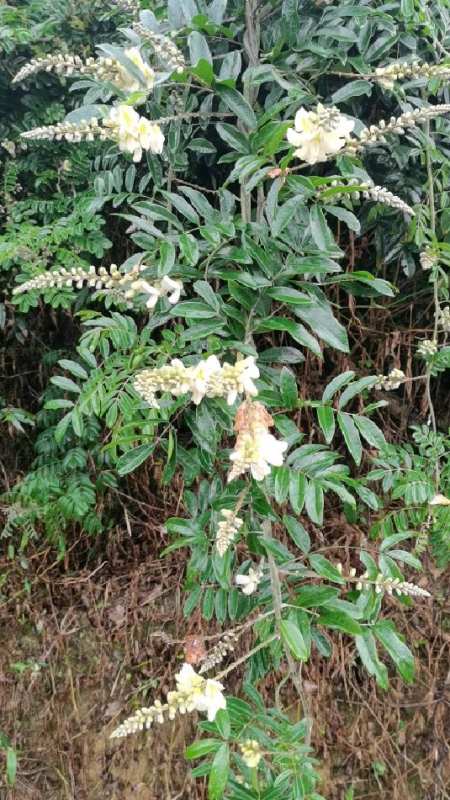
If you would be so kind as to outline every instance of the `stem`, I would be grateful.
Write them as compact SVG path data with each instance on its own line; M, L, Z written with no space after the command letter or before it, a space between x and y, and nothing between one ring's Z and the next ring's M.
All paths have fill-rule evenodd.
M260 36L260 19L261 9L259 0L246 0L245 5L245 29L243 39L243 47L248 63L249 67L258 66L259 62ZM251 223L251 194L245 191L245 182L242 182L240 193L241 203L241 216L244 223ZM251 107L255 104L258 93L258 87L250 87L248 81L244 81L243 92L244 97ZM264 200L263 190L261 188L258 192L257 214L256 215L257 219L261 219ZM250 133L245 125L239 122L237 127L245 133Z
M433 240L436 240L436 220L435 199L431 149L429 142L430 138L430 121L427 120L424 127L427 138L426 155L427 182L428 200L430 215L430 227ZM433 283L434 327L433 340L437 341L438 331L438 323L440 306L439 301L438 272L434 270L432 279ZM437 431L436 416L431 391L431 368L429 365L426 375L426 394L429 410L431 426L434 433ZM440 466L439 459L436 459L435 470L435 483L437 488L439 484L440 472Z
M310 706L308 698L304 690L301 675L301 667L298 666L289 650L285 647L284 649L289 668L288 676L290 676L299 697L305 719L308 724L305 739L306 746L310 744L312 728L312 720L310 714ZM272 591L272 596L276 625L279 631L282 617L281 613L283 605L282 598L281 583L278 569L272 554L268 552L268 561ZM271 524L269 520L265 520L262 524L263 539L270 539L271 535Z

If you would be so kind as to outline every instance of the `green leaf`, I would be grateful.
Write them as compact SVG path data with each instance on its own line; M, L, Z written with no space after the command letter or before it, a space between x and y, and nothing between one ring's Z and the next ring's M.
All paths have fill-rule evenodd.
M328 601L336 599L339 595L340 590L330 587L322 585L305 585L296 590L295 597L295 604L300 607L303 608L319 607L327 603Z
M199 257L199 249L197 241L193 235L191 234L182 233L179 237L179 243L181 252L184 258L189 265L195 266L198 261Z
M309 556L309 562L312 569L319 575L339 584L344 584L345 581L339 571L330 561L320 554L313 554Z
M370 96L372 91L372 85L369 81L362 80L354 80L347 83L333 94L330 101L334 104L340 103L357 96L365 95Z
M219 136L233 149L242 154L250 154L250 148L248 138L241 132L237 130L235 126L225 123L219 123L216 127Z
M84 380L88 378L88 374L86 370L78 363L68 359L62 359L57 362L61 368L66 370L70 372L74 375Z
M328 205L323 207L329 215L330 214L346 224L348 228L356 233L360 233L360 223L357 217L351 212L347 209L332 205Z
M245 98L235 89L223 84L216 84L215 89L216 92L225 105L235 113L238 118L248 129L253 130L257 127L257 119L253 110Z
M203 739L193 743L185 749L185 758L190 759L195 759L200 758L212 752L216 752L221 745L220 740L209 738L207 739Z
M290 470L289 491L289 498L292 509L295 513L300 514L303 508L305 495L306 481L304 473L296 470Z
M294 313L310 326L315 334L332 347L344 352L349 352L349 346L346 328L334 317L329 302L309 294L310 300L310 305L294 305Z
M220 310L220 304L216 293L212 288L209 283L203 280L198 280L192 285L197 294L201 296L206 303L213 308L216 312Z
M309 552L311 545L310 536L301 523L293 517L288 515L283 515L283 522L291 538L301 551L306 554Z
M78 393L78 395L81 391L81 388L72 380L63 376L55 376L50 379L50 382L62 389L69 392Z
M337 414L338 425L343 435L346 444L356 464L359 465L362 457L362 446L360 436L352 417L352 416L347 413L343 412Z
M116 467L119 475L123 476L135 470L150 456L154 449L155 444L143 444L121 455L117 462Z
M360 433L369 444L377 449L381 449L387 444L383 433L379 427L370 419L363 416L355 415L353 419Z
M378 379L374 376L369 376L356 381L349 386L347 388L342 394L339 400L338 407L341 411L346 406L349 401L366 389L374 386Z
M183 613L185 617L189 617L193 611L198 605L200 601L203 589L203 586L196 586L187 596L183 608Z
M229 769L229 747L225 743L220 746L215 755L211 768L208 785L208 800L223 800L225 789L228 781Z
M352 380L355 374L354 371L349 370L337 376L328 384L323 393L322 398L323 403L329 403L337 392L344 386Z
M50 410L56 410L64 408L72 408L74 405L73 401L66 399L61 398L57 399L50 400L45 403L44 408Z
M194 30L188 35L188 42L190 54L190 59L192 66L196 66L199 61L203 59L212 65L212 56L206 39L199 32Z
M268 290L267 293L270 297L280 302L294 305L311 306L312 304L310 297L304 293L290 287L276 287Z
M292 620L282 620L280 623L280 632L284 642L295 657L296 658L301 661L307 661L309 655L307 646L299 628Z
M312 237L319 250L327 251L335 247L334 239L331 231L326 222L322 209L316 205L310 209L310 228Z
M318 421L327 443L330 444L334 436L335 430L335 418L333 409L329 406L324 405L317 408L317 413Z
M387 620L383 620L376 623L373 627L373 631L376 637L384 647L395 664L400 674L407 683L413 683L415 671L414 657L409 649L400 638L393 623Z
M9 786L14 786L16 781L17 767L17 753L13 747L7 747L6 752L6 771L7 781Z
M280 389L282 401L285 407L291 410L296 408L298 403L298 392L296 379L294 374L288 368L284 367L281 372L280 379Z
M223 739L229 739L231 731L230 717L227 709L220 709L217 713L214 721L218 729L220 734Z
M323 489L317 481L310 479L307 485L305 493L305 507L308 515L312 521L319 525L323 524L324 498L324 494Z
M285 466L275 468L273 471L275 476L274 486L275 488L275 499L278 504L282 504L286 499L288 494L289 488L289 468Z
M377 682L380 687L386 690L388 687L388 674L386 666L379 660L374 635L369 631L363 631L361 635L355 637L355 643L362 662L369 674L375 677Z
M289 333L294 340L311 350L314 354L320 358L322 357L321 347L315 338L309 333L305 327L294 321L283 317L278 317L259 321L255 329L257 332L274 331L284 331Z
M346 612L333 609L322 608L318 621L318 623L330 628L338 630L353 635L362 635L362 629L359 623L348 614Z

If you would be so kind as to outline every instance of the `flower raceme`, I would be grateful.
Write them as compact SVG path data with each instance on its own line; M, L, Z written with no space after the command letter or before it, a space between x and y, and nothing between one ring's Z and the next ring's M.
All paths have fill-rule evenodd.
M40 127L23 132L20 136L25 139L46 140L65 140L70 142L91 141L98 137L102 140L113 140L118 144L120 151L132 154L134 162L141 161L143 151L149 151L154 154L161 154L165 140L164 135L159 125L139 115L134 108L123 103L112 108L108 116L100 121L96 118L75 123L66 121L53 125Z
M234 511L226 509L222 509L221 514L223 518L218 524L215 543L216 549L220 556L224 556L239 530L243 524L243 520L235 515Z
M213 355L193 366L186 367L180 359L171 360L170 364L160 368L144 370L137 375L134 382L134 388L152 407L159 408L156 392L168 392L176 397L190 393L192 401L197 405L206 397L225 397L229 406L234 403L238 395L245 393L253 396L258 393L253 380L259 377L259 370L256 365L253 357L237 360L234 366L225 362L222 366L217 357Z
M271 465L279 467L283 464L284 454L289 444L285 441L276 439L269 431L269 427L273 425L273 419L261 403L246 401L238 408L234 425L237 436L235 446L230 456L232 467L228 476L228 482L232 481L244 472L249 471L255 480L261 481L271 472Z
M21 82L41 71L52 72L62 76L69 77L76 75L91 76L101 81L108 81L126 94L140 91L148 94L153 88L155 80L154 70L143 59L138 47L132 47L124 50L124 56L138 69L140 80L130 73L125 66L116 59L102 56L98 58L88 58L84 61L77 55L58 54L45 56L37 59L33 59L20 70L13 79L13 83Z
M154 308L160 298L167 297L168 302L173 305L179 301L183 286L182 281L165 276L152 284L141 277L141 273L149 267L142 263L134 266L129 272L124 273L114 264L110 265L109 272L103 267L90 266L87 271L80 267L64 268L50 272L44 272L16 287L13 291L14 295L20 294L30 291L69 287L75 284L77 288L81 288L85 283L90 288L95 288L127 302L131 306L131 301L139 294L147 295L146 307L150 310Z
M293 128L289 128L287 132L287 140L296 148L294 152L297 157L309 164L314 164L320 162L337 153L343 148L354 127L354 121L349 119L340 113L338 109L334 107L325 108L320 102L314 110L308 111L302 107L296 114Z
M162 154L164 142L164 135L158 125L139 115L134 108L125 104L120 104L112 109L109 115L104 122L104 126L111 129L112 137L116 140L121 151L131 153L135 162L140 162L143 152L148 150L155 154Z
M185 714L195 711L206 713L209 721L214 721L218 710L226 708L226 701L223 691L223 686L219 681L212 679L206 679L197 673L190 664L184 663L180 671L175 677L176 689L167 693L167 702L163 704L158 699L151 707L143 707L125 721L111 734L111 738L120 738L150 728L154 722L163 723L166 717L170 720L174 719L177 713Z

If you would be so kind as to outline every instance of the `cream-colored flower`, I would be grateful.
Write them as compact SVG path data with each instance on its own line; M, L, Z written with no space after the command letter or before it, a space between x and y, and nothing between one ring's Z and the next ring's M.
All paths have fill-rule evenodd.
M421 341L417 349L418 355L425 356L431 356L437 353L438 347L438 343L434 340L426 339Z
M160 289L162 296L167 296L169 303L173 305L179 302L181 294L183 290L183 284L181 280L173 279L168 276L164 276L160 283Z
M430 500L428 504L431 506L450 506L450 499L446 497L442 494L438 493Z
M295 155L307 163L312 164L326 160L329 156L336 154L343 148L354 127L354 122L343 115L334 107L325 108L320 102L314 110L308 111L302 107L296 114L293 128L289 128L287 132L287 140L296 148Z
M223 685L219 682L213 679L205 679L201 675L197 674L190 664L185 663L175 678L178 692L184 695L186 699L186 710L189 711L195 710L207 713L209 721L213 721L218 711L218 710L226 708L226 700L223 694Z
M235 582L241 589L245 595L249 596L257 590L258 586L262 579L263 575L263 571L261 566L256 568L250 567L248 574L239 574L235 576Z
M215 355L211 355L205 360L199 362L191 371L191 389L193 403L198 405L204 397L208 395L211 381L214 375L217 381L221 381L222 367L218 359Z
M154 70L143 60L139 48L132 47L125 50L124 54L137 68L142 77L142 83L135 78L123 65L117 62L118 74L114 81L117 86L125 92L131 93L146 90L150 91L154 87L155 77Z
M133 154L133 161L137 162L141 160L143 152L148 150L153 153L161 154L164 143L164 135L158 125L140 116L134 108L125 104L120 104L113 108L104 122L105 127L112 129L112 133L118 144L120 150Z
M444 332L450 332L450 307L447 306L439 310L438 317L438 323Z
M239 745L245 764L250 768L256 768L258 765L262 757L262 753L261 748L258 742L254 740L247 739Z
M224 519L218 522L215 544L217 552L223 557L234 539L236 534L243 525L243 520L236 516L235 515L234 511L227 509L222 509L221 514Z
M219 682L213 679L207 679L203 692L197 703L196 710L207 713L207 717L210 722L214 720L218 711L226 708L226 700L223 694L223 685Z
M278 440L265 429L246 431L238 437L235 450L230 455L230 460L234 463L228 477L229 482L245 471L250 471L255 480L260 481L270 474L271 466L282 466L285 452L289 444L283 440Z
M376 383L374 388L378 390L384 390L389 391L398 389L403 382L406 376L404 372L401 369L395 368L389 372L388 376L378 375L378 382Z
M236 361L235 365L223 364L222 377L223 385L227 395L227 404L232 405L236 401L238 394L245 393L253 397L257 395L257 389L253 380L259 378L260 373L253 356Z

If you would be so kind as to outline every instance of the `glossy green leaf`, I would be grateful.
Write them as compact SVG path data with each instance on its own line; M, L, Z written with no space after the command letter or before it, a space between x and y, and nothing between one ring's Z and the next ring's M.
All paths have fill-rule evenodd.
M208 784L208 800L223 800L225 789L228 781L229 769L229 746L225 743L220 746L215 755L212 764Z
M343 435L346 444L356 464L360 464L362 456L362 446L360 436L357 428L351 415L345 412L337 413L337 419L338 425Z
M373 631L376 637L384 647L395 664L400 674L407 683L412 683L414 679L415 669L414 658L411 652L401 639L392 622L388 620L383 620L376 623L373 627Z
M291 620L282 620L280 624L280 630L282 638L284 642L297 660L306 661L308 658L308 649L302 634L298 626Z

